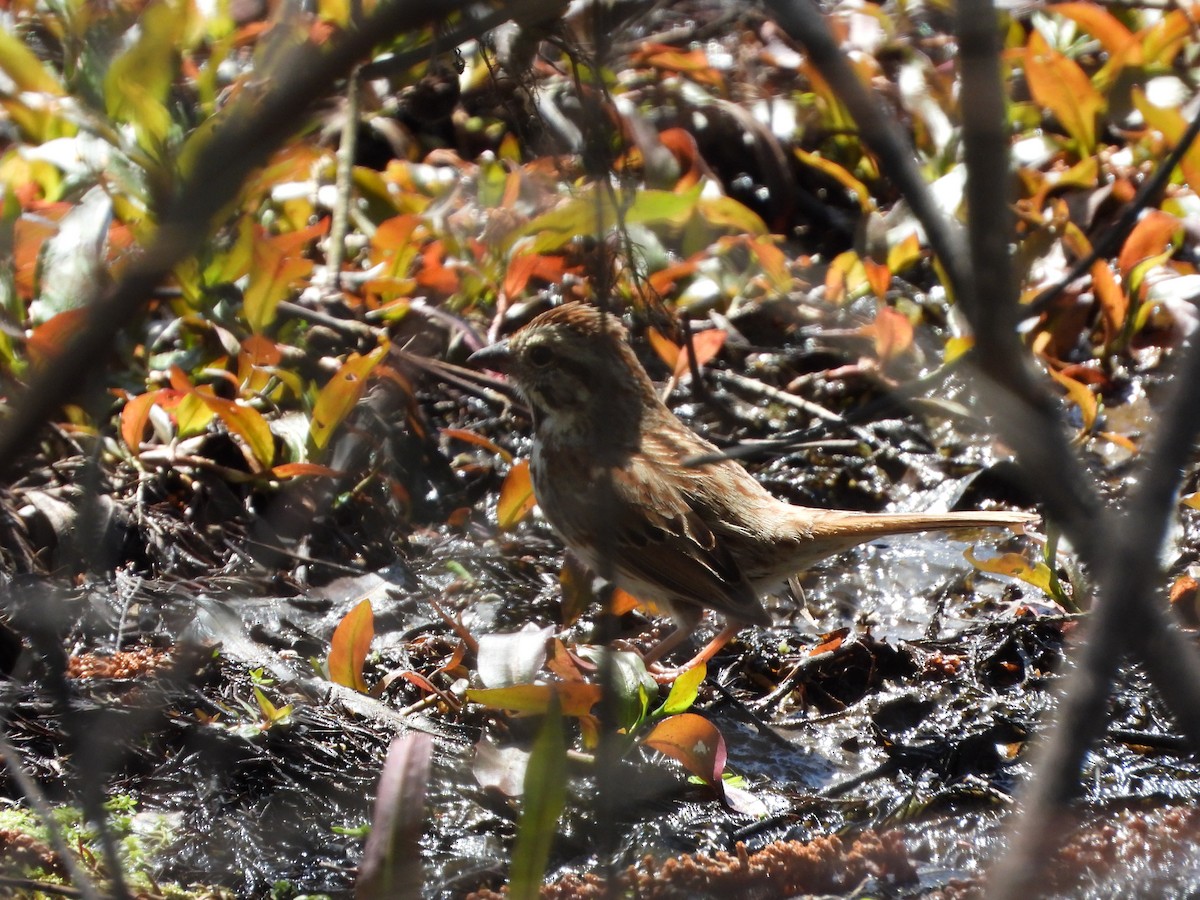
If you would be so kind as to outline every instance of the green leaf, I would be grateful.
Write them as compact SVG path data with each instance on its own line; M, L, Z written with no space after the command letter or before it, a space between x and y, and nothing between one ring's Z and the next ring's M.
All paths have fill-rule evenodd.
M698 695L699 688L705 678L707 669L706 664L702 663L683 672L673 683L667 699L655 713L659 715L676 715L687 711L695 701Z
M560 816L565 804L567 775L566 762L566 746L561 712L555 700L549 710L531 753L524 781L523 803L510 870L509 890L512 900L537 900Z

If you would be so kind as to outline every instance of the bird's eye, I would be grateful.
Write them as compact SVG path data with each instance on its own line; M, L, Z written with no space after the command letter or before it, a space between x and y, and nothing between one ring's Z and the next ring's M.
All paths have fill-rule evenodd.
M551 349L544 345L538 345L531 348L528 355L529 362L536 367L545 367L552 361L553 353Z

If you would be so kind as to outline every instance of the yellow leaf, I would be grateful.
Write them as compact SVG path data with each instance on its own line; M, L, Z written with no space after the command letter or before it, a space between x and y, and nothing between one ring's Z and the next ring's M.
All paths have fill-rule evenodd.
M498 523L501 530L508 530L516 526L536 504L529 468L529 460L520 460L512 466L501 488L497 509Z
M990 559L982 560L975 557L972 548L968 547L964 552L964 557L974 566L982 571L1016 578L1041 590L1048 595L1053 596L1053 574L1047 565L1041 561L1032 564L1018 553L1007 553Z
M1052 378L1066 389L1068 398L1079 407L1082 415L1084 432L1090 432L1094 427L1099 411L1099 406L1095 396L1086 385L1070 377L1065 375L1051 367L1046 369Z
M364 356L353 353L322 389L313 410L310 426L310 438L314 447L319 450L327 445L333 433L358 401L367 384L367 378L387 353L389 346L386 342Z

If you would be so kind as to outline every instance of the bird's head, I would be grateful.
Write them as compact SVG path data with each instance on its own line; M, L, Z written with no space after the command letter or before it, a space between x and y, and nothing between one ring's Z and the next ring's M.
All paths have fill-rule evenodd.
M568 432L583 440L611 428L621 434L638 425L645 402L657 403L654 387L627 342L627 332L618 317L580 303L568 303L541 314L509 338L475 352L470 359L471 364L506 374L530 406L536 429L543 434Z

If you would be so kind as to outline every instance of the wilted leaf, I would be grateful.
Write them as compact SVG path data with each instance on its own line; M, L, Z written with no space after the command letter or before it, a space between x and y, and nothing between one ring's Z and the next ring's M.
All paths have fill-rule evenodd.
M537 502L533 489L528 460L520 460L512 466L502 485L497 507L498 525L501 530L511 530L530 512Z
M482 635L478 640L478 661L477 668L480 680L488 688L500 688L531 683L545 664L547 657L547 645L555 630L551 626L540 628L528 622L520 631L514 633Z
M332 637L327 662L330 679L336 683L363 693L368 690L363 673L363 667L374 635L373 610L369 599L365 599L348 612L337 626Z
M699 715L691 713L683 713L660 721L643 741L645 745L677 760L689 771L710 785L718 785L726 762L726 750L723 737L719 731L710 721Z
M355 885L355 900L416 900L424 889L423 864L420 848L420 838L424 830L426 789L428 784L433 742L431 736L413 731L396 738L391 743L379 780L371 823L371 831L364 848Z

